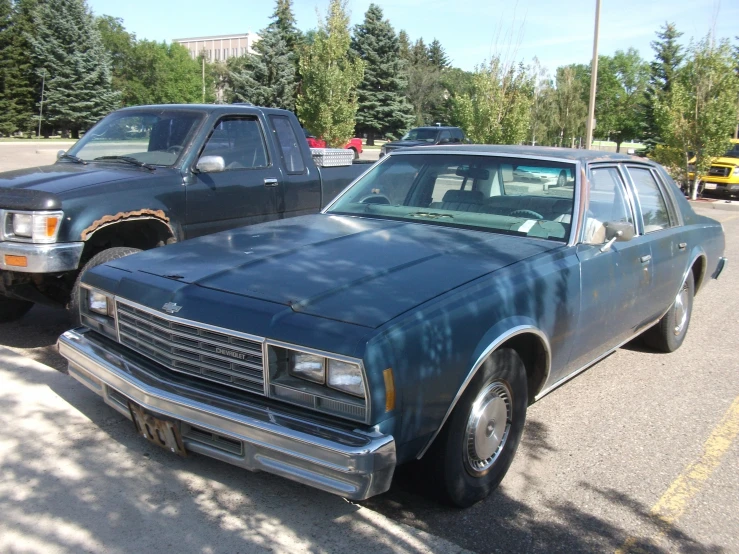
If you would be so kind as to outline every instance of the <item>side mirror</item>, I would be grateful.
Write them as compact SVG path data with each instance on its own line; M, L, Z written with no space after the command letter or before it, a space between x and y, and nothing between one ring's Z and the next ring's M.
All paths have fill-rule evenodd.
M212 173L223 172L225 169L225 162L222 156L203 156L198 161L195 168L199 173Z
M57 160L61 159L66 153L66 151L64 150L59 150L56 155Z
M601 248L600 251L603 252L609 251L614 242L626 242L631 240L634 238L635 234L634 226L632 224L623 222L607 222L604 224L607 241Z

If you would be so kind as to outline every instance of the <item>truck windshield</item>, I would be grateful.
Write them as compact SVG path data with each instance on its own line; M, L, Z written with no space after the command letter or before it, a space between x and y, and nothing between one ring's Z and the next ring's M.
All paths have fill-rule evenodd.
M438 134L438 130L434 129L429 129L419 128L417 129L411 129L407 134L403 136L401 140L405 140L424 141L431 143L435 141Z
M86 133L81 140L70 149L68 154L86 161L115 161L116 158L134 160L144 164L159 166L170 166L174 165L204 118L204 114L192 111L166 110L149 110L116 112L108 116Z
M576 167L573 163L533 159L457 154L409 154L391 156L371 170L335 202L325 213L409 221L420 223L460 227L561 241L569 237L574 201Z

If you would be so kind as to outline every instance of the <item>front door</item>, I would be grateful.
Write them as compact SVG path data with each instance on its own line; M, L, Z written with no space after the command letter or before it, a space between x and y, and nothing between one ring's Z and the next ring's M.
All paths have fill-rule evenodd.
M189 238L246 225L277 219L282 202L282 175L275 160L271 160L265 142L265 134L260 121L255 115L225 116L217 121L199 157L208 156L220 156L224 162L224 171L211 173L194 173L192 181L187 185L187 210L185 234Z
M643 235L635 236L631 241L613 243L609 248L603 248L607 241L604 222L629 223L636 234L637 229L635 214L621 170L616 165L593 168L590 175L588 208L584 222L584 233L582 242L577 248L581 274L581 309L578 326L577 338L571 356L570 369L575 370L587 364L608 350L621 344L646 323L650 315L645 303L653 286L652 271L652 255L649 239Z

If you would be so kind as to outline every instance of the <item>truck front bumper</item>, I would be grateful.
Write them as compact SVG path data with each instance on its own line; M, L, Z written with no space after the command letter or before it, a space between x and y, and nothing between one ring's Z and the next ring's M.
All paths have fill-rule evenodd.
M69 361L69 374L103 398L106 403L131 420L129 402L133 402L151 414L175 421L179 426L185 449L254 471L262 470L354 500L362 500L389 490L396 463L395 443L392 436L334 427L318 421L277 410L250 400L244 393L203 389L180 376L170 374L149 361L130 353L125 349L82 328L65 332L58 340L59 352Z
M17 272L44 274L77 270L84 247L84 242L41 244L5 241L0 243L0 269Z

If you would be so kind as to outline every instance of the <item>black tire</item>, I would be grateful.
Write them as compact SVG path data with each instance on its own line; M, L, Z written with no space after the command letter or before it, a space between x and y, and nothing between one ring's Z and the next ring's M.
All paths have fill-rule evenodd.
M562 187L566 186L567 182L567 174L565 170L561 170L558 176L557 183L557 187Z
M353 158L354 160L358 160L359 159L359 155L358 151L354 148L350 148L351 151L352 149L353 154Z
M0 323L10 322L15 321L21 318L33 307L34 303L29 301L1 296L0 297Z
M80 294L80 285L82 277L86 271L101 264L143 251L139 249L128 247L113 247L102 251L93 256L83 267L76 279L70 295L70 299L68 307L70 315L70 319L73 325L78 325L81 323L79 310Z
M681 346L686 336L691 318L695 288L693 275L691 271L682 285L673 303L667 312L657 324L643 334L645 344L655 350L667 353L673 352Z
M528 401L528 389L525 367L519 355L513 349L501 348L491 355L470 383L430 450L424 457L442 500L462 508L466 508L487 497L501 482L512 462L523 432ZM477 410L483 417L473 416L473 408L477 400L481 409L495 404L504 407L506 421L501 425L501 420L492 417L496 410ZM494 451L482 461L478 456L477 441L480 431L486 435L481 440L482 448L489 447ZM496 439L500 430L501 439ZM481 423L473 424L474 419ZM508 395L508 402L503 398Z

